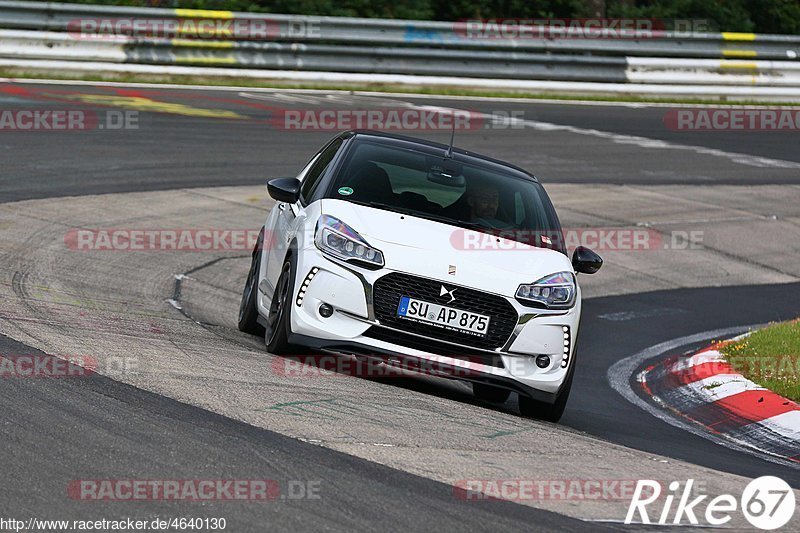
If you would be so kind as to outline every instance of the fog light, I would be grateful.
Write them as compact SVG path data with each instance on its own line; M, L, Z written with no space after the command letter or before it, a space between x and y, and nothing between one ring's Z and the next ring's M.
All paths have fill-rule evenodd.
M320 315L324 318L329 318L333 313L333 307L326 303L324 303L320 305L319 310Z
M535 360L537 366L542 369L547 368L550 364L550 357L546 355L538 355Z

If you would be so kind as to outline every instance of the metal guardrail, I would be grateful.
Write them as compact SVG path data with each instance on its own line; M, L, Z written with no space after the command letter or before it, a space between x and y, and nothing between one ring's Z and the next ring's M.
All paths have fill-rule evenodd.
M149 8L42 2L0 1L0 28L14 29L67 31L70 23L81 18L130 18L173 20L200 18L247 21L266 19L275 24L271 39L277 41L310 42L391 46L439 47L471 49L489 49L555 53L664 57L726 58L743 58L781 60L800 58L800 36L724 32L712 33L641 32L622 39L563 38L485 39L469 37L463 23L406 20L308 16L183 9ZM299 33L289 30L292 26L315 27L319 31L312 33ZM234 34L229 37L235 41L239 36Z
M491 39L471 38L461 23L243 13L216 11L11 1L0 0L0 58L43 60L88 61L170 66L174 65L249 69L386 74L516 80L546 80L571 82L747 85L800 87L800 36L760 35L736 33L706 33L644 32L616 39L569 38ZM240 22L197 39L129 35L90 39L78 32L81 21L128 19L160 24L206 20ZM266 22L268 34L257 39L247 30Z
M465 76L485 78L546 79L625 82L626 59L621 57L547 56L521 53L509 54L493 51L462 51L458 50L351 46L334 45L294 44L271 42L230 42L222 48L219 43L172 39L152 39L138 40L125 37L96 41L79 41L63 33L0 30L0 57L105 61L160 65L193 65L248 68L395 74Z

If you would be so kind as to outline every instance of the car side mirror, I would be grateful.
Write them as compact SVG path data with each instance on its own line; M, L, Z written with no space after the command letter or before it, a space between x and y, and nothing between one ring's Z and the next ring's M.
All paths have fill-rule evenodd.
M276 178L271 180L267 184L267 191L270 196L277 201L282 202L295 203L299 199L300 191L300 181L295 178Z
M572 259L572 265L576 272L588 274L594 274L603 266L603 259L596 253L592 250L583 246L578 246L574 251Z

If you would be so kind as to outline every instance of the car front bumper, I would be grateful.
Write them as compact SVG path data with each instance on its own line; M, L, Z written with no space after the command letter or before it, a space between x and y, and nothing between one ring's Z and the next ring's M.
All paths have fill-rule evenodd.
M306 248L298 256L291 306L291 342L322 352L381 358L413 366L414 362L435 363L437 368L450 369L452 376L468 381L488 383L516 391L546 402L552 402L575 363L575 347L581 310L579 288L574 307L563 312L525 307L513 298L501 295L517 312L517 322L505 343L493 350L482 350L463 344L446 342L434 337L422 337L383 324L376 318L373 300L373 286L378 279L394 271L389 268L372 271L332 259L315 248ZM330 317L323 317L318 308L326 302L335 310ZM536 365L536 357L543 355L551 360L543 369ZM390 338L408 338L413 335L415 343L389 342ZM449 285L458 285L448 280L434 279Z

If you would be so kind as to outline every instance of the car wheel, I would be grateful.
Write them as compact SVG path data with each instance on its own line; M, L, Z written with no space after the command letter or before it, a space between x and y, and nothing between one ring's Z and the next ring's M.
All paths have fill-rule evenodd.
M573 361L573 366L570 370L568 377L558 394L554 403L552 404L536 400L527 396L519 395L519 405L521 414L526 417L549 421L555 423L561 419L565 409L569 395L572 383L574 365Z
M511 393L510 390L480 383L473 383L472 386L474 395L479 399L487 402L496 403L505 403L508 399Z
M263 326L258 323L257 296L258 298L258 278L260 270L262 250L264 231L263 227L259 234L252 257L251 264L243 292L240 305L238 317L238 329L243 332L260 336L264 335L265 330Z
M267 349L270 353L278 355L291 353L293 346L288 342L289 324L289 315L291 311L291 295L293 288L292 278L294 269L291 255L285 261L278 279L266 321L265 336L265 341Z

